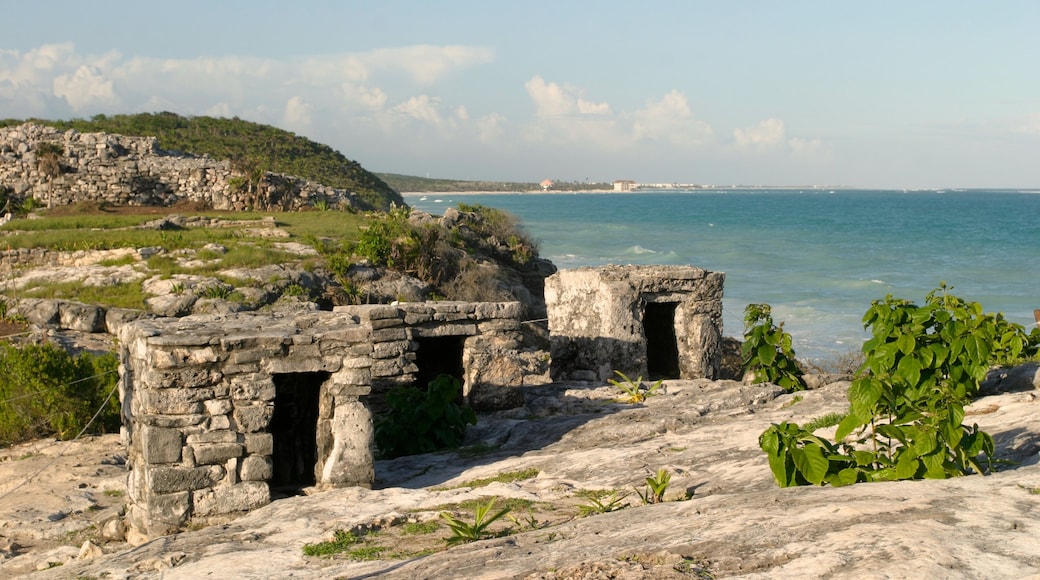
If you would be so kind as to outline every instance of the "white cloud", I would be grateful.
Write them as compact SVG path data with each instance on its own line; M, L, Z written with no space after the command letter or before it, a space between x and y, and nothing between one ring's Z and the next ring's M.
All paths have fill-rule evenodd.
M88 108L103 109L116 106L120 103L114 91L113 80L105 78L101 71L95 67L84 65L80 65L72 75L67 74L56 76L53 81L53 91L55 96L65 99L74 111L78 112Z
M826 143L819 139L807 139L795 137L788 140L787 144L793 154L800 157L806 157L810 158L819 157L829 157L831 153L830 148Z
M636 110L633 115L632 135L636 141L651 140L662 141L678 145L700 145L713 135L713 130L709 124L694 118L687 99L682 93L673 90L657 101L651 101L643 108Z
M785 129L784 122L778 119L772 118L760 122L757 126L740 129L735 129L733 133L736 144L741 147L757 149L769 149L783 144L785 139Z
M502 135L504 131L504 126L507 120L504 116L496 113L492 113L479 119L476 123L477 136L480 141L485 143L493 141Z
M417 45L415 46L375 50L358 56L360 62L365 63L368 67L386 69L402 70L411 75L415 81L421 84L431 84L450 72L459 69L487 63L493 60L494 54L491 49L481 47Z
M382 109L388 100L387 94L381 89L377 87L371 87L349 83L345 83L340 87L348 105L355 105L364 109L373 110Z
M535 76L524 85L526 89L536 106L536 115L540 117L559 117L571 115L607 115L611 113L611 109L608 103L597 103L584 99L580 90L569 87L562 87L555 83L547 82L539 76Z
M445 123L439 111L440 103L440 99L430 97L427 95L421 95L410 98L406 101L395 106L391 110L392 112L429 124L440 127Z
M1040 135L1040 113L1034 113L1027 116L1017 125L1016 132L1034 135Z
M312 111L313 107L309 104L300 96L294 96L286 103L284 119L285 125L289 128L297 132L303 132L311 126L312 120Z

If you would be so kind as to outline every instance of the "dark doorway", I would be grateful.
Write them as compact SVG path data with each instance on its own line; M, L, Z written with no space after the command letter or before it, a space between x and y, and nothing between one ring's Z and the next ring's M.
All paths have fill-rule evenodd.
M326 372L276 374L272 376L275 386L274 412L268 429L273 437L273 471L270 485L273 496L299 495L303 489L316 483L315 468L317 461L317 428L321 387L331 375Z
M678 303L647 303L645 308L643 325L646 338L648 375L650 380L680 378L679 361L677 339L675 332L675 315Z
M441 374L448 374L463 382L464 371L462 359L465 336L447 336L443 337L425 337L417 338L416 363L418 370L416 374L416 386L424 390L431 381Z

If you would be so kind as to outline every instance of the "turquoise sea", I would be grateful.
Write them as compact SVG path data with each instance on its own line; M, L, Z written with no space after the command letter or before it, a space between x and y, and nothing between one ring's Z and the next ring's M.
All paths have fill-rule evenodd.
M772 304L774 320L793 336L798 357L823 360L859 348L867 335L860 321L872 301L890 295L922 302L926 293L945 280L959 297L980 302L986 311L1004 313L1009 320L1030 328L1034 325L1033 308L1040 308L1040 192L1001 190L902 191L787 189L703 189L687 191L557 194L436 194L406 195L406 203L435 215L460 202L496 207L516 215L541 246L541 255L562 268L608 264L684 264L725 273L724 334L742 336L744 306L755 301Z

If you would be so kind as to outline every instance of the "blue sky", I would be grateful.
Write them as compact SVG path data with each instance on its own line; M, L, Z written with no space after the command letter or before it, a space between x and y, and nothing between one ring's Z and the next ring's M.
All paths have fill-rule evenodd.
M1040 187L1040 3L1033 1L969 2L701 1L563 1L199 1L43 1L6 3L4 32L0 39L0 118L73 118L101 114L170 111L185 115L236 116L286 129L330 145L371 170L448 178L538 181L545 179L736 184L816 184L903 188L952 187Z

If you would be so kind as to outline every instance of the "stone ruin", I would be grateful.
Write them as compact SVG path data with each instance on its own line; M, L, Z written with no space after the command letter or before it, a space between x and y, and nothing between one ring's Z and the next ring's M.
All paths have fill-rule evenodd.
M462 379L466 402L478 409L510 408L522 404L521 385L548 382L544 356L524 356L519 303L430 302L339 307L332 311L145 319L129 323L120 330L124 440L128 449L128 538L135 543L180 530L188 523L210 523L268 504L273 497L297 493L306 487L370 486L374 481L372 400L395 385L425 384L443 372Z
M139 319L119 327L124 438L128 449L128 538L133 544L180 530L189 523L212 524L310 487L370 486L375 480L373 411L380 411L381 394L397 385L424 385L443 372L462 379L464 400L480 411L522 407L524 386L549 382L549 356L542 350L525 346L520 303L425 302L341 307L328 311L237 314ZM545 281L553 379L605 381L618 369L633 378L715 378L719 370L723 274L690 267L644 266L611 266L558 272Z
M555 380L584 380L605 381L615 377L615 369L632 378L669 379L717 378L720 370L722 326L722 300L725 274L688 266L610 266L560 270L545 280L545 294L551 343L552 375Z

